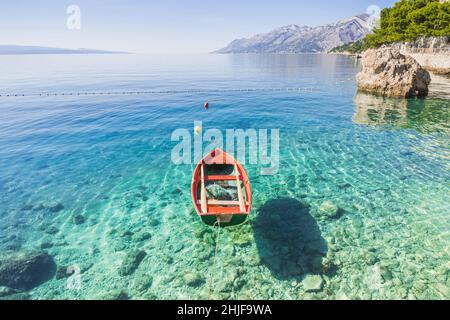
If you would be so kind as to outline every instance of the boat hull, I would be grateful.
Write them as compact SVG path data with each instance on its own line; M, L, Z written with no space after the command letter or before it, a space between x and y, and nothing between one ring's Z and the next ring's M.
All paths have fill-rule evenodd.
M247 215L234 215L232 216L230 221L228 222L221 222L220 220L220 216L218 215L211 215L205 216L200 215L200 217L203 223L209 226L224 227L229 227L236 226L242 224L247 221L249 215L245 214Z
M250 213L252 201L252 192L250 183L247 173L241 164L236 160L220 149L215 149L200 161L194 170L191 188L192 198L195 210L201 219L206 225L223 227L234 226L244 223L247 219ZM209 187L218 188L222 193L218 195L213 193ZM233 196L230 196L230 189Z

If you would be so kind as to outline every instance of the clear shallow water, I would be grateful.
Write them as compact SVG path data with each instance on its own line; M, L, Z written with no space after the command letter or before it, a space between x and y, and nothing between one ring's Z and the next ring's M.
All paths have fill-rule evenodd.
M118 298L122 290L131 299L223 298L228 299L339 299L450 298L449 112L450 100L438 95L428 99L404 101L356 94L354 77L360 67L348 57L311 55L161 56L118 55L114 56L31 56L1 57L3 70L0 76L0 249L45 248L60 266L79 265L82 271L80 290L67 289L67 279L53 279L29 292L33 299L55 299ZM246 165L253 186L254 202L251 222L242 226L221 230L217 258L213 254L218 231L202 225L192 208L189 190L193 165L174 166L169 159L174 143L169 136L177 128L193 129L194 120L202 120L204 130L211 128L280 128L280 170L276 176L261 176L257 165ZM45 96L50 93L122 91L172 91L168 93L131 95ZM136 249L144 250L147 256L130 275L120 271L127 254ZM340 207L338 217L326 218L318 208L328 201ZM313 293L307 287L307 275L319 275L323 284ZM206 113L201 106L208 99L212 107ZM87 219L78 225L74 220L77 214ZM25 97L5 97L4 94L25 94ZM294 91L275 91L281 88L298 88ZM239 92L234 89L254 89L249 92Z

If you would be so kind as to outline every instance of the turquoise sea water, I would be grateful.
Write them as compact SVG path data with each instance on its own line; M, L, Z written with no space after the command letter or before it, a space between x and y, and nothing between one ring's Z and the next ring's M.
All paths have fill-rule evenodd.
M73 265L81 271L79 286L72 287L73 278L58 276L28 292L33 299L205 299L450 299L450 225L449 98L438 95L422 100L385 99L356 93L355 78L359 64L349 57L313 55L255 55L151 56L131 55L75 56L2 56L0 80L0 249L17 251L32 248L46 251L53 256L60 270ZM194 121L203 121L203 129L280 129L280 171L274 176L262 176L258 165L245 164L252 183L254 202L250 221L242 226L218 230L203 225L195 214L190 197L190 182L194 165L174 165L171 161L171 133L178 128L193 130ZM339 208L335 217L324 214L325 206ZM133 259L136 249L146 252L144 259ZM205 111L202 104L210 101L210 109Z

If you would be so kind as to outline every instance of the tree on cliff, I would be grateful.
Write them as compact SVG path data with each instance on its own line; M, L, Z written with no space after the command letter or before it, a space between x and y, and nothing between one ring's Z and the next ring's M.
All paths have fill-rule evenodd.
M414 40L421 36L450 36L450 1L428 0L403 0L394 4L393 8L387 8L382 10L379 28L375 29L373 34L367 35L365 39L365 47L378 47L382 45L395 42L408 41Z

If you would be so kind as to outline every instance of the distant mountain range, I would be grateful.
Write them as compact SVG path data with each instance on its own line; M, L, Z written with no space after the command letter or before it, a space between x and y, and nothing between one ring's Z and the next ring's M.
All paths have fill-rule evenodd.
M49 47L31 46L9 45L0 45L0 55L10 55L33 54L124 54L127 52L106 51L102 50L86 49L83 48L79 49L73 49L55 48Z
M225 48L216 51L213 53L313 53L325 53L336 47L359 40L363 38L372 31L372 20L368 14L361 14L345 20L323 26L314 27L293 25L285 26L274 30L268 33L256 35L250 38L238 39L233 41Z

